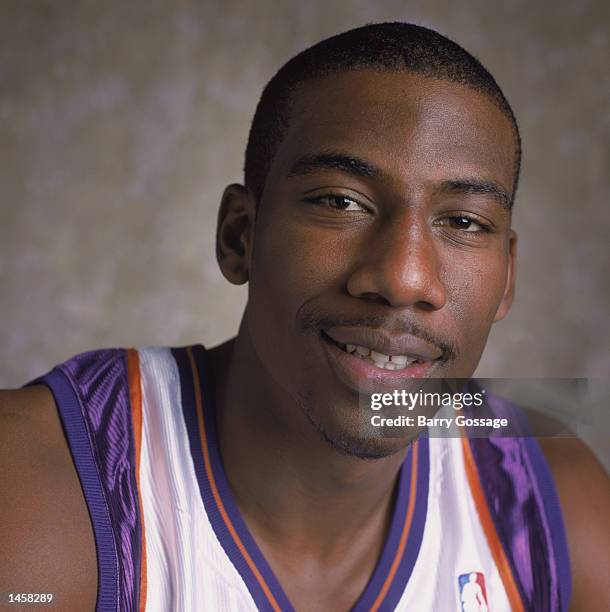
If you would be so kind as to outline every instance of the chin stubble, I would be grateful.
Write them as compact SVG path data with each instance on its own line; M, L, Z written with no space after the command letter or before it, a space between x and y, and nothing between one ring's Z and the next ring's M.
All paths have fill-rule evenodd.
M343 434L333 434L327 431L325 427L315 418L311 409L311 399L306 395L300 395L298 401L299 407L312 427L319 435L323 441L339 453L364 460L372 460L381 459L392 455L401 450L410 442L405 439L405 443L398 446L383 444L384 438L359 438Z

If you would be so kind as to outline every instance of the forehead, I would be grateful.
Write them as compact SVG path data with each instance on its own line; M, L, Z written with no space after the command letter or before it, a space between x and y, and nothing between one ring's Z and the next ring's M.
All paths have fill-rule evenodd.
M499 182L508 192L512 192L515 155L515 138L510 121L489 97L463 85L404 72L357 70L303 83L293 95L289 126L279 147L269 174L270 180L281 179L299 157L328 151L352 154L367 160L382 168L385 179L413 188L428 183L460 176L473 176Z

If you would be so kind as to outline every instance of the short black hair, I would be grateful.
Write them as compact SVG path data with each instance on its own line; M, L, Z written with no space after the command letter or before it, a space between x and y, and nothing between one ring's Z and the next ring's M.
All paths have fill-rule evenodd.
M391 22L365 25L328 38L303 51L284 64L264 88L251 125L245 158L245 185L259 202L262 196L267 176L278 148L288 127L293 94L298 86L307 81L348 71L369 68L378 70L414 72L435 79L442 79L462 84L490 97L511 121L515 132L516 148L512 202L516 192L521 162L521 140L518 124L511 108L502 91L492 76L477 59L460 46L434 30L408 23Z

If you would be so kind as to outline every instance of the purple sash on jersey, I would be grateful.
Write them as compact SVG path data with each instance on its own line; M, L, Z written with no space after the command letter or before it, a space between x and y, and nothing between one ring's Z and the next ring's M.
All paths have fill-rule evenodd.
M96 611L134 611L139 609L139 583L141 556L141 524L139 515L135 469L134 447L125 350L98 350L78 355L30 384L47 384L54 395L91 517L96 546L98 565L98 593Z
M486 498L497 532L510 563L526 610L537 612L567 612L571 591L571 578L569 558L563 522L555 489L548 467L536 439L531 436L525 416L519 408L507 400L487 394L488 407L495 416L508 418L513 431L522 437L491 436L486 438L473 438L469 441Z

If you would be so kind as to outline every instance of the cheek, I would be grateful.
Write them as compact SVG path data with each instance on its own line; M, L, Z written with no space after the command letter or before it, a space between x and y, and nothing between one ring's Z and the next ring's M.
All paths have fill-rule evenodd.
M315 228L300 227L296 224L279 224L277 229L267 228L255 245L253 265L254 269L251 282L256 291L263 290L277 299L281 297L284 312L288 306L298 307L304 302L335 286L343 276L348 260L346 242L338 239L336 232L325 232Z
M447 303L462 335L462 341L467 344L485 342L504 293L507 276L507 258L497 251L484 254L475 253L470 257L455 257L447 258L443 276L447 294Z
M336 235L332 241L322 232L310 230L295 223L285 222L266 225L255 238L249 288L247 313L249 330L256 352L268 371L290 393L299 385L298 381L315 365L316 359L311 350L311 344L317 340L298 332L300 310L304 305L334 290L341 276L341 267L346 261L345 252L337 242Z

